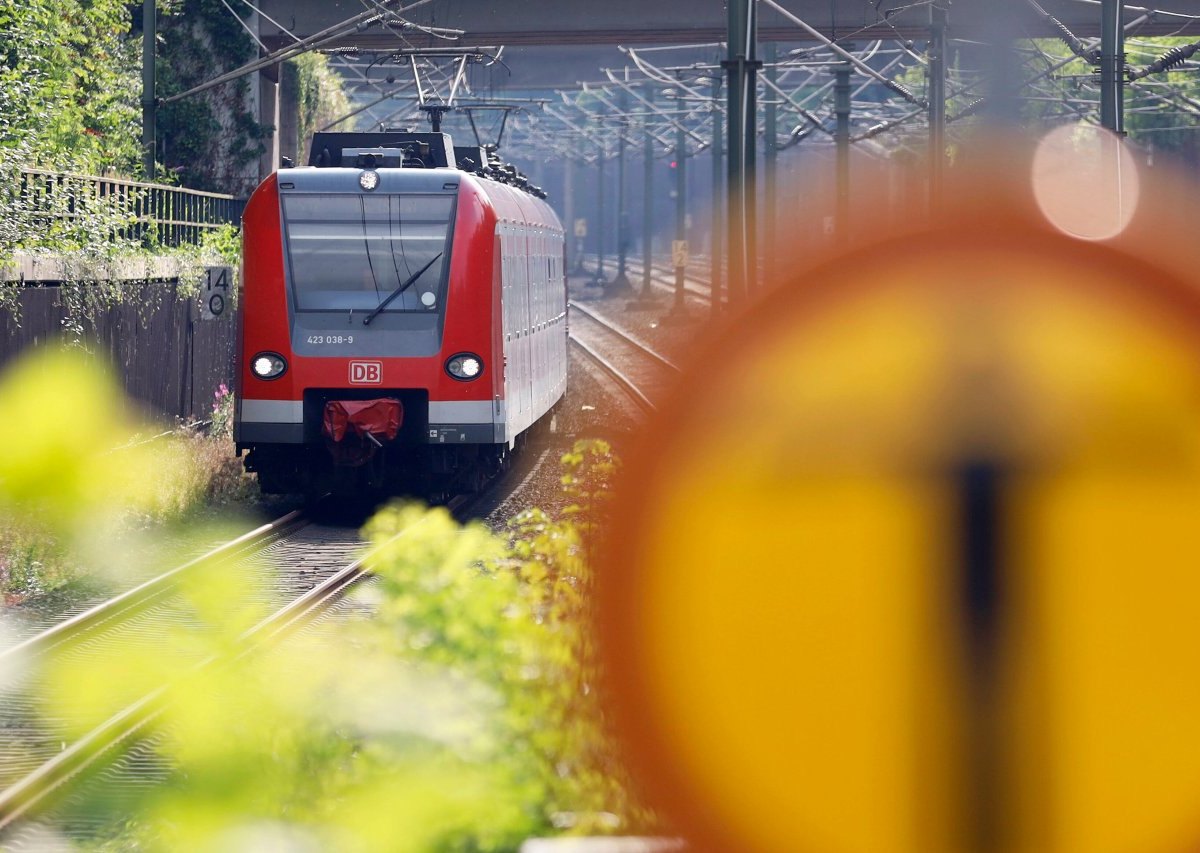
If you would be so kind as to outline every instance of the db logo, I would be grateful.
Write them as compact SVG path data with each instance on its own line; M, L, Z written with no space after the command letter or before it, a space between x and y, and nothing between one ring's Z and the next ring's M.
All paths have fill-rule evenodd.
M351 361L349 365L349 381L353 384L382 384L382 362Z

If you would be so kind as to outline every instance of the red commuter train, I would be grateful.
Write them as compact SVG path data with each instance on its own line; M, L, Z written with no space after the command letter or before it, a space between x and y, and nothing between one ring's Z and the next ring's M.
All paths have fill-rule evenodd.
M448 136L437 133L316 134L308 167L279 169L255 190L244 212L240 351L234 436L238 451L266 493L403 492L428 495L475 488L502 467L528 430L554 407L566 389L567 333L563 228L543 195L512 168L490 165L486 149L454 149Z

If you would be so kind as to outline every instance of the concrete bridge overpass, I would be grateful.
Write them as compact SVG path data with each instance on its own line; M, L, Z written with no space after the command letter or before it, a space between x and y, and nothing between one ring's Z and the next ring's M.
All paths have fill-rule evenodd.
M420 5L408 0L403 16L414 23L467 30L465 38L475 44L552 45L673 44L724 40L727 16L723 0L484 0L431 0ZM920 39L928 32L929 4L907 0L782 0L780 5L824 34L867 39L897 37ZM949 7L950 25L956 37L984 39L994 34L997 12L1011 19L1017 30L1030 35L1054 35L1025 0L940 0ZM303 38L364 11L361 0L261 0L258 7ZM1182 15L1160 12L1138 30L1143 36L1200 33L1200 0L1163 0L1165 7ZM1039 0L1040 5L1082 37L1100 35L1100 3L1086 0ZM809 38L783 16L760 3L760 39L798 41ZM399 46L400 38L379 26L341 38L340 43L372 50ZM291 39L265 23L261 32L267 43L282 46ZM403 35L413 45L427 45L437 41L410 30ZM1127 20L1140 15L1140 5L1128 5Z

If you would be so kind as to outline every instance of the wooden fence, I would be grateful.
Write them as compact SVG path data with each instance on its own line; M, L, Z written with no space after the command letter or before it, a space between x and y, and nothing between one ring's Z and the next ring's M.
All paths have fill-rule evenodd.
M104 309L93 319L84 321L86 349L97 357L108 359L131 397L145 404L152 414L163 419L181 419L189 422L210 418L215 392L222 383L232 389L238 319L232 312L214 320L201 320L196 298L180 298L178 285L167 283L150 283L129 287L130 299L124 304ZM60 340L66 316L59 287L22 287L19 321L7 311L0 311L0 368L27 349Z

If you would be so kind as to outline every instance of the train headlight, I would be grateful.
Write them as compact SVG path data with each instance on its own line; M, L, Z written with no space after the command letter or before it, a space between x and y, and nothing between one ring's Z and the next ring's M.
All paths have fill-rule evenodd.
M446 370L453 378L463 381L473 380L483 372L483 361L476 355L465 353L453 357L446 363Z
M267 352L256 354L251 363L253 373L260 379L268 380L277 378L285 372L287 367L286 361L278 354Z
M380 179L378 172L372 170L368 170L361 173L359 177L359 183L361 188L366 191L373 191L378 187Z

